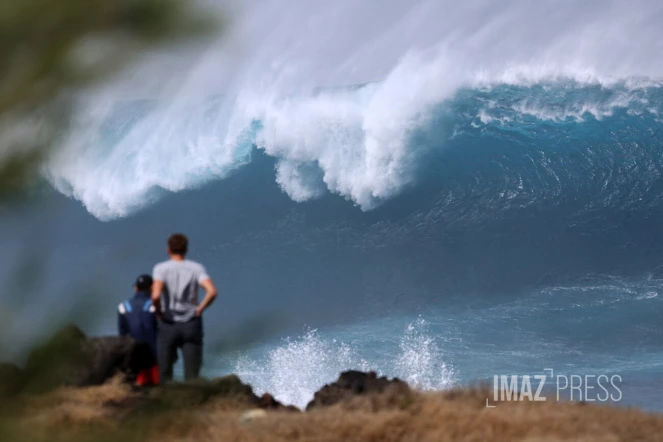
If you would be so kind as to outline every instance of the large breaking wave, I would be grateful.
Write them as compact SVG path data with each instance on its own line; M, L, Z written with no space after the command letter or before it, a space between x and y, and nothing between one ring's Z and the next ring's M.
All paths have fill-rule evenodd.
M90 213L103 220L123 217L159 198L166 191L179 192L226 176L251 162L254 147L275 158L275 180L293 201L308 201L329 192L341 195L364 210L372 209L433 173L446 173L450 182L469 179L475 184L447 191L447 210L463 195L473 194L483 204L480 211L549 202L555 198L582 200L578 211L609 205L657 204L653 192L660 174L659 135L663 97L663 60L658 56L663 36L659 26L663 8L658 2L526 2L438 2L426 1L350 2L291 2L283 9L278 2L265 0L225 6L233 24L224 37L203 47L158 55L116 81L81 97L77 120L60 153L45 167L45 174L58 190L81 201ZM462 146L462 170L445 170L443 150Z

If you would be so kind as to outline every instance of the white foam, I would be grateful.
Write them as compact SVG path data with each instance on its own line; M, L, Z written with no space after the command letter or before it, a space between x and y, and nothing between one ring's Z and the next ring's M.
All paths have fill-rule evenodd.
M87 96L79 108L78 123L65 141L62 152L46 166L45 174L60 191L82 201L92 214L104 220L127 215L158 197L155 188L177 192L222 177L248 162L252 142L277 159L276 181L296 202L315 198L327 191L338 193L366 210L393 196L413 181L420 149L408 144L412 131L429 122L431 110L462 87L491 87L498 84L579 84L644 88L659 85L663 74L663 59L659 56L662 31L659 22L663 6L655 1L560 2L544 0L535 3L517 0L501 3L393 0L378 2L292 0L286 4L273 0L256 0L232 4L231 26L226 37L205 47L155 55L121 78ZM145 97L157 99L159 107L133 127L117 144L110 146L98 130L115 101ZM611 108L588 103L565 109L551 109L543 103L524 103L519 110L545 119L580 118L587 112L599 117L609 115ZM345 86L369 81L375 82L356 91L316 90L320 86ZM223 104L210 118L205 99L223 93ZM479 120L489 121L486 113Z
M400 378L408 382L412 387L422 390L439 390L448 388L455 383L455 371L447 362L425 320L420 318L405 327L402 335L389 336L380 332L380 338L367 334L366 327L356 330L346 330L343 336L352 338L351 343L333 337L333 332L322 333L313 329L297 339L289 339L274 347L263 349L257 354L242 354L236 360L233 370L244 381L250 383L259 394L268 392L281 402L303 407L313 398L313 394L325 384L335 381L341 372L349 370L375 371L381 375ZM388 347L379 353L374 353L374 347L380 345Z
M334 340L325 340L313 329L296 340L286 340L282 345L267 351L267 355L254 359L246 355L240 356L233 371L245 381L251 384L259 394L269 392L278 400L286 404L292 404L303 408L312 399L315 392L326 383L334 380L343 371L350 369L366 370L369 364L358 357L356 349L350 345Z
M400 353L395 364L395 375L405 380L412 386L421 390L441 390L451 387L454 383L455 374L453 368L445 362L444 356L437 344L435 339L428 329L428 325L424 319L420 318L408 325L405 333L400 341Z
M395 70L383 81L357 90L281 99L253 97L251 119L262 121L263 129L257 138L257 145L270 155L279 158L278 180L284 190L294 199L300 201L303 197L320 195L314 182L304 185L299 164L314 164L319 167L324 184L329 191L340 194L354 201L363 209L370 209L382 200L391 197L412 180L413 166L415 153L408 145L409 132L427 122L429 108L440 102L456 89L452 86L438 81L437 75L441 68L434 62L423 66L420 54L403 60Z

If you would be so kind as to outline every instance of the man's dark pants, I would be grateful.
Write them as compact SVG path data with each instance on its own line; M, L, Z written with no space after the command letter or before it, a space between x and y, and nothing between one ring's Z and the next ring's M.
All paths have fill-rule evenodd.
M158 329L157 356L160 369L161 379L161 383L171 381L173 376L173 366L177 359L177 349L181 347L184 361L184 374L185 380L197 379L202 365L202 355L203 333L202 319L199 316L187 322L176 322L165 320L160 320Z

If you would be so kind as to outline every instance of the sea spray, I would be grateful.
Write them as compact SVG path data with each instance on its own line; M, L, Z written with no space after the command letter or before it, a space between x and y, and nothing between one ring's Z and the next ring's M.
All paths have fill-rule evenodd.
M438 390L448 388L454 384L454 372L452 366L445 361L444 355L438 346L435 337L429 332L428 323L420 316L416 321L408 325L399 345L400 353L396 360L394 374L406 381L413 387L422 390Z
M236 363L234 371L243 379L253 385L259 393L269 392L278 400L284 403L304 407L313 397L314 392L326 383L334 380L340 372L350 369L367 370L369 364L360 358L356 349L352 346L333 339L327 340L321 337L317 330L310 330L297 339L286 339L277 347L267 350L267 354L257 359L251 359L246 355L240 356Z
M424 390L437 390L451 387L454 382L454 373L449 364L441 359L443 355L434 336L428 332L426 320L420 318L406 326L399 342L386 342L387 348L376 351L378 347L385 344L377 336L357 330L331 330L327 331L311 330L296 339L286 339L276 346L263 348L258 352L239 355L236 360L233 371L250 384L260 393L269 392L281 402L303 407L313 398L313 393L327 383L333 382L341 372L348 370L376 371L380 375L402 378L416 388ZM334 337L338 331L353 339L350 343Z

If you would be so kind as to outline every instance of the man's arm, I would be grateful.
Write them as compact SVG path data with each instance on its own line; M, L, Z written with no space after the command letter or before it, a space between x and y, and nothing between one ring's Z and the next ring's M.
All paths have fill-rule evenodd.
M196 316L201 316L203 311L212 304L217 296L217 290L212 281L210 277L200 282L200 284L206 292L203 300L198 306L196 310Z
M162 315L161 302L161 295L163 288L163 281L154 278L153 282L151 295L152 303L155 309L155 315L157 319L161 319Z

